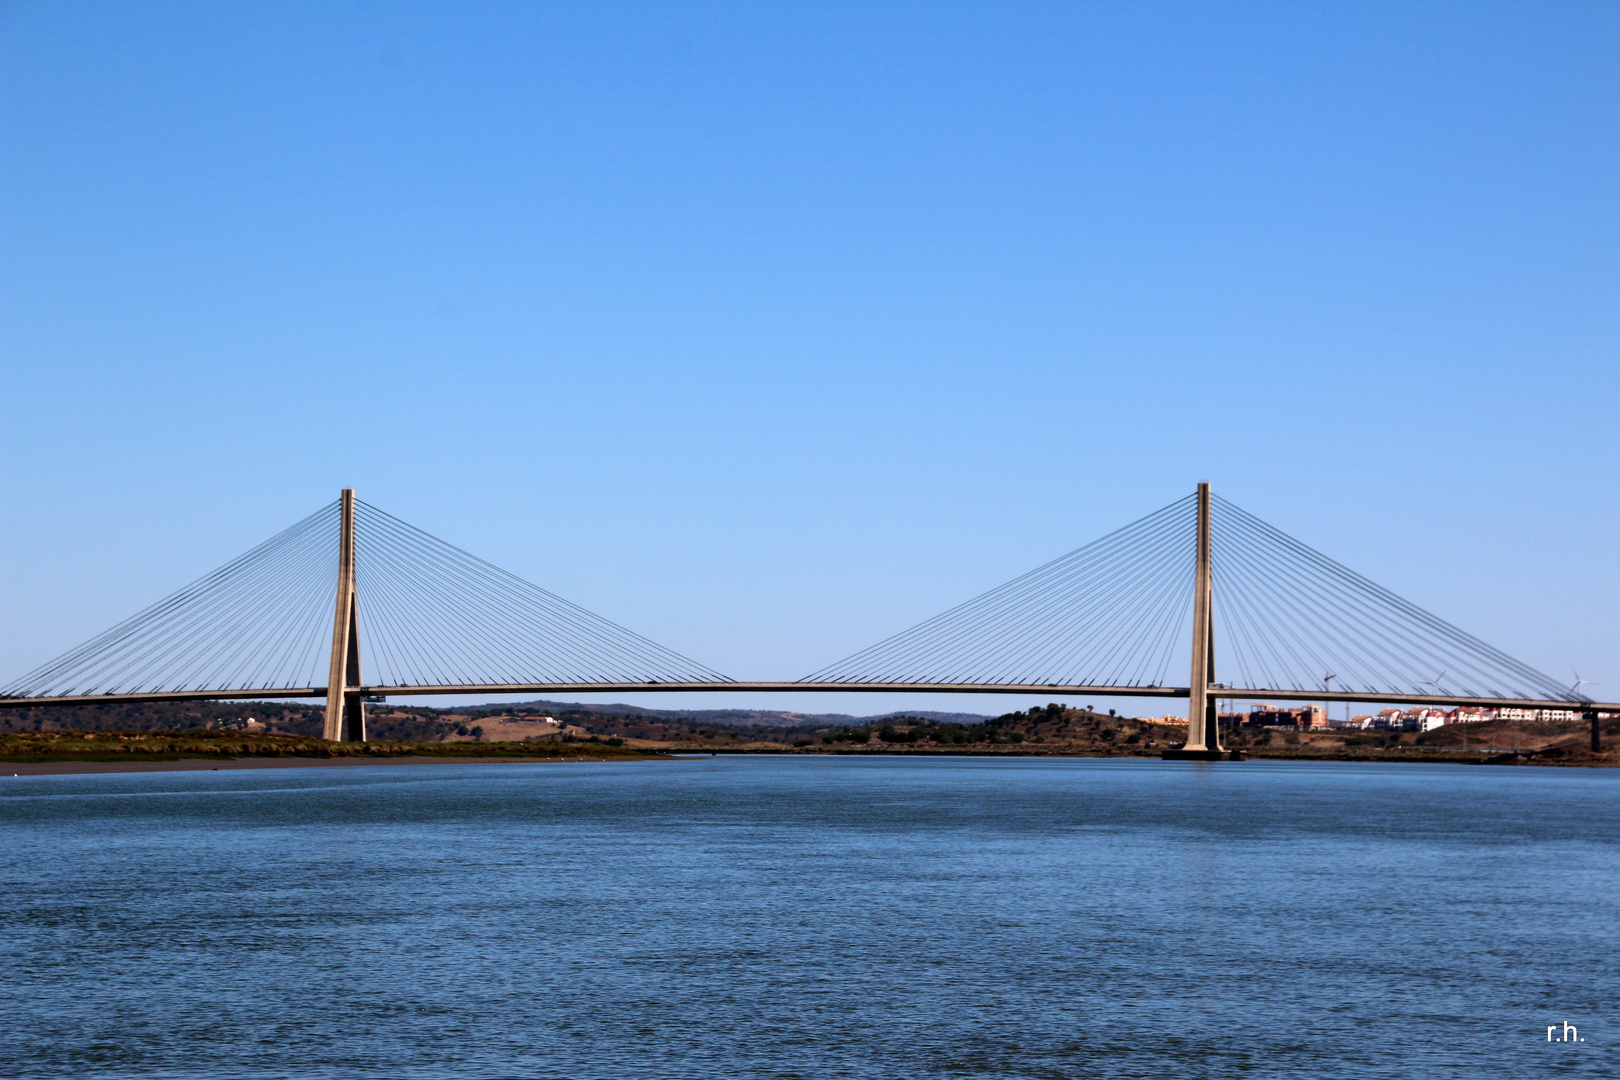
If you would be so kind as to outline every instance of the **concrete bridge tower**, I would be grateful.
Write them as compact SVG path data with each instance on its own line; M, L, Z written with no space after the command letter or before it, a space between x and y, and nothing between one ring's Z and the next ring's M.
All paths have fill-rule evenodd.
M1215 680L1215 654L1212 606L1213 597L1211 555L1211 519L1210 484L1201 481L1197 489L1197 513L1194 603L1187 740L1183 747L1165 752L1163 756L1171 759L1217 760L1224 756L1219 737L1217 698L1208 691Z
M364 702L360 688L362 684L354 546L354 489L345 488L341 491L339 568L323 738L334 741L366 741Z

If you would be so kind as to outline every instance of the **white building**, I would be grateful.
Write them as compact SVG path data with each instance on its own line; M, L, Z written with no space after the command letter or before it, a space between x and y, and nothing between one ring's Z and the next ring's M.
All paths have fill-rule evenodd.
M1428 707L1418 707L1407 711L1402 716L1402 729L1408 731L1425 732L1439 728L1446 722L1447 717L1442 709Z
M1378 730L1404 730L1402 710L1395 708L1383 709L1370 719L1372 728Z

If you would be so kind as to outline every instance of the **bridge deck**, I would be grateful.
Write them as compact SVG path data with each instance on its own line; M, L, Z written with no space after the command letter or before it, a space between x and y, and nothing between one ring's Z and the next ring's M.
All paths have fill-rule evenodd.
M538 695L599 693L696 692L817 692L1022 694L1065 696L1189 698L1187 687L1113 686L1054 684L963 683L727 682L653 682L454 685L372 686L353 688L368 696L533 694ZM1515 699L1445 695L1395 694L1266 688L1216 687L1210 695L1219 699L1386 703L1392 705L1470 706L1620 712L1620 703L1605 703L1568 699ZM26 708L94 704L222 700L325 699L327 687L244 689L240 690L204 690L0 699L0 708Z

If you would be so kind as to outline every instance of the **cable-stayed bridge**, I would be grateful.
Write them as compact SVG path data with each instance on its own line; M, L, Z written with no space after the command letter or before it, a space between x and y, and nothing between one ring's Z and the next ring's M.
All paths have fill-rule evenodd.
M739 682L533 585L355 498L353 490L243 555L62 656L0 687L0 707L204 699L325 698L327 739L364 740L366 699L407 695L669 691L832 691L1000 693L1187 698L1190 733L1182 757L1218 756L1217 698L1384 702L1392 704L1577 709L1592 721L1596 749L1599 712L1620 712L1620 705L1598 703L1388 591L1199 486L1196 493L854 655L792 682Z

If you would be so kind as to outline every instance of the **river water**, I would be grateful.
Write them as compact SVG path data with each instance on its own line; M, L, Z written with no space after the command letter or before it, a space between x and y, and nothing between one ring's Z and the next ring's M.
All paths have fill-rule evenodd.
M0 780L0 884L4 885L0 996L0 1077L326 1078L1136 1077L1451 1078L1620 1075L1620 771L1451 765L857 757L708 757L668 762L404 766L9 778ZM1568 1022L1577 1034L1548 1043L1547 1027Z

